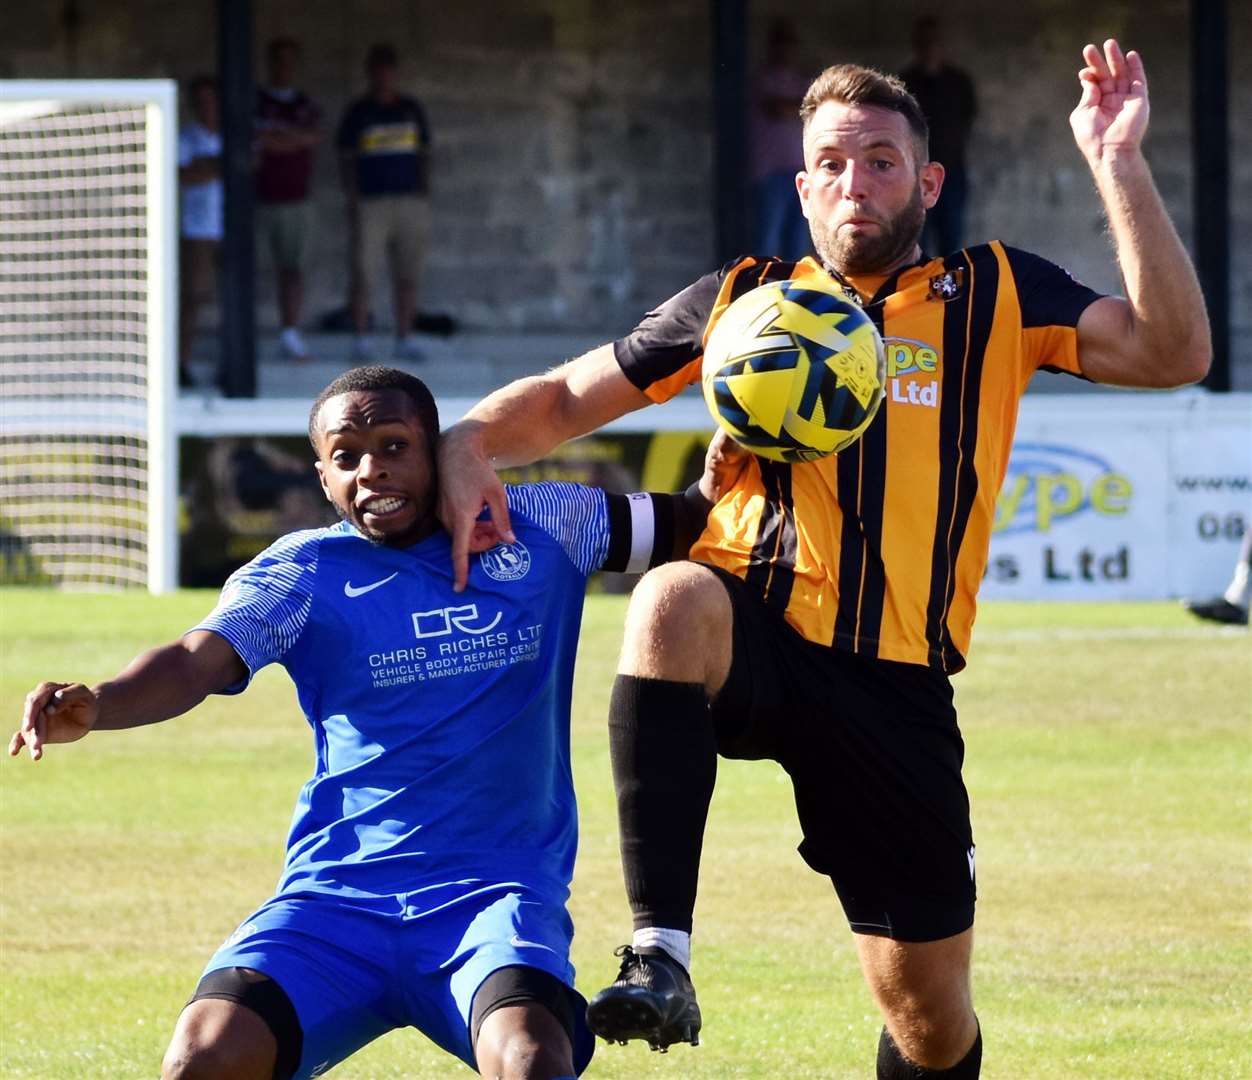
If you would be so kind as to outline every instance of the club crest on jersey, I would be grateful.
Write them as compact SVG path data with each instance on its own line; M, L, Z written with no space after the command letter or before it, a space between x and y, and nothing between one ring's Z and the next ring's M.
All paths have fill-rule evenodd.
M944 302L954 300L960 296L964 288L964 269L956 269L931 277L929 281L929 290L927 298Z
M527 548L520 541L512 544L502 544L481 553L479 557L481 567L488 576L497 581L515 581L525 576L531 567L531 557Z

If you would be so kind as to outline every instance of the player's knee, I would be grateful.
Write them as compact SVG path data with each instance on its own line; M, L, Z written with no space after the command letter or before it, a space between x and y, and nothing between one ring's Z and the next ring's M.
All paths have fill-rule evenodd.
M266 1023L257 1013L234 1002L215 998L196 998L181 1014L162 1066L162 1080L199 1080L203 1078L230 1077L234 1080L272 1080L276 1067L276 1045L274 1037ZM293 1063L280 1070L282 1076L290 1075Z
M563 1069L549 1049L528 1035L517 1035L507 1040L501 1051L502 1074L500 1080L546 1080Z
M162 1065L162 1080L218 1080L222 1077L243 1078L259 1077L269 1075L263 1072L264 1064L254 1060L240 1048L219 1042L205 1043L176 1039L167 1050ZM272 1061L269 1065L272 1072Z
M533 1031L517 1030L501 1037L492 1049L493 1067L483 1073L497 1080L549 1080L553 1077L570 1075L572 1070L567 1054L543 1041Z
M646 573L632 595L624 634L620 673L718 686L728 670L731 649L732 611L724 586L709 569L690 563L671 563Z
M729 627L731 610L725 589L711 570L693 563L678 562L661 565L645 574L632 594L628 615L628 624L651 633L653 637L677 641L690 640L693 632L701 629L710 630L722 625Z
M900 1048L909 1059L930 1068L947 1068L963 1058L977 1033L977 1021L967 996L953 993L906 997L897 1000L886 1010L888 1027Z

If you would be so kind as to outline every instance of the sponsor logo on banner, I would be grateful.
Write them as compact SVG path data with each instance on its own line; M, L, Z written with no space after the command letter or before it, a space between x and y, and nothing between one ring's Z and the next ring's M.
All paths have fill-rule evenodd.
M1046 534L1085 515L1122 516L1131 508L1133 485L1128 475L1106 458L1089 451L1063 445L1023 442L1014 445L1005 480L998 498L993 532L1009 535L1032 532Z
M896 404L933 408L938 407L941 363L938 350L923 341L892 337L884 340L888 394L889 399Z
M994 540L986 577L993 583L1048 589L1049 594L1075 596L1093 588L1129 589L1136 573L1144 573L1141 522L1136 520L1135 488L1130 469L1118 465L1126 451L1098 451L1069 444L1023 441L1015 444L997 504L993 529ZM1129 466L1139 469L1142 478L1143 462L1127 459Z

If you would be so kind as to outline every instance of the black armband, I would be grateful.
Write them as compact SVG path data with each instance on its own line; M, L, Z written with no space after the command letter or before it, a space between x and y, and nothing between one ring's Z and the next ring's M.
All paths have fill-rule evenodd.
M614 572L640 573L671 558L675 541L675 499L685 498L681 495L634 493L629 495L607 494L610 533L609 550L601 569Z

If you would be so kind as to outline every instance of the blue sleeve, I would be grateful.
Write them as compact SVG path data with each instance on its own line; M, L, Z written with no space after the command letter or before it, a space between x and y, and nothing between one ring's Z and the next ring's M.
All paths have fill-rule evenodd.
M229 694L240 693L260 669L284 656L296 642L308 619L311 608L320 537L325 531L320 529L293 533L281 538L250 562L233 573L224 586L217 607L191 630L208 630L225 638L248 668L247 678L223 691Z
M530 485L508 486L506 490L510 512L523 514L556 539L581 574L588 576L603 565L609 552L610 526L606 496L602 490L566 482L544 482Z

